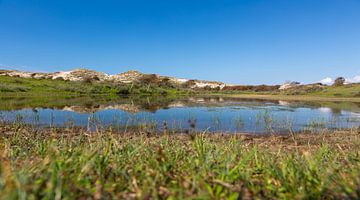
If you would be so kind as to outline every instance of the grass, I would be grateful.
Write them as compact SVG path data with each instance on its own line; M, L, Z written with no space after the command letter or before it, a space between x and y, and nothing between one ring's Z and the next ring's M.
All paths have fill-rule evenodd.
M273 94L251 94L231 93L223 94L219 93L215 93L213 94L209 94L209 96L216 96L229 97L241 99L249 99L270 100L274 100L293 101L314 102L353 102L357 103L360 102L360 98L358 97L340 97L330 96L322 95L324 96L308 95L293 95Z
M262 91L257 92L249 90L245 91L231 91L213 92L208 94L217 95L234 97L249 98L267 99L280 100L290 100L313 101L343 101L360 102L360 84L347 84L349 85L337 86L325 86L321 87L313 86L301 86L286 90Z
M20 124L2 124L0 130L0 199L152 199L239 199L328 199L360 199L360 133L356 130L330 132L325 130L319 134L302 133L293 135L264 136L213 134L196 133L190 134L155 134L139 131L129 133L115 132L111 130L100 130L92 134L78 128L54 128L40 129Z
M57 80L41 79L23 78L4 76L0 76L0 96L71 96L91 96L102 95L115 97L121 95L128 95L149 96L153 95L172 96L187 94L191 91L183 89L182 90L171 87L159 86L151 84L129 84L106 82L98 82L94 81L90 82L84 82Z
M336 86L328 86L326 87L322 90L309 93L309 95L320 96L325 96L330 97L328 96L335 97L355 97L360 98L360 84L348 84L350 85Z
M87 96L102 95L115 97L120 95L153 96L160 95L164 96L195 95L217 95L238 97L245 98L263 98L270 99L293 100L324 101L328 100L337 101L347 101L360 102L360 84L352 84L335 87L336 86L328 86L312 88L311 86L307 87L296 87L296 88L283 91L276 90L266 91L259 91L251 90L239 91L223 90L225 91L200 89L197 90L187 89L181 86L168 86L155 83L145 84L147 83L128 84L107 82L99 82L95 81L89 82L73 82L61 80L58 80L23 78L4 76L0 76L0 96Z

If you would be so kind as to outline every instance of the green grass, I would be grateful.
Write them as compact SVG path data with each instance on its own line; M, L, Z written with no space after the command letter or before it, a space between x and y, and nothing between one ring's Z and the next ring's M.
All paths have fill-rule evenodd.
M342 98L346 97L359 98L360 96L360 84L347 84L349 85L335 86L323 86L322 88L314 86L301 86L282 91L281 90L280 94L287 95L305 95L309 96L328 97L338 97Z
M310 98L318 97L343 98L360 98L360 84L352 84L335 87L336 86L324 86L323 88L315 87L297 87L292 89L281 91L277 90L271 91L255 91L251 90L241 91L225 91L199 89L195 92L192 90L184 88L180 86L164 86L153 83L155 84L129 84L105 82L100 83L95 81L86 83L82 82L74 82L58 80L23 78L4 76L0 76L0 96L46 96L50 95L55 96L105 95L109 96L130 95L135 95L139 96L144 95L161 95L176 96L185 94L216 95L241 95L245 96L250 95L281 96L306 96Z
M358 83L356 84L351 84L340 86L325 86L321 87L315 86L300 86L292 88L285 90L261 91L246 90L242 91L233 90L227 90L218 92L214 91L215 92L208 92L214 94L231 95L238 95L249 96L253 95L272 96L295 96L293 97L300 96L306 96L310 98L317 97L322 97L327 98L325 97L336 98L360 98L360 84Z
M4 76L0 76L0 96L71 96L88 96L101 95L114 96L112 97L123 95L145 95L149 96L154 95L161 95L165 96L178 95L182 95L190 93L191 91L183 89L179 89L170 87L162 87L151 84L127 84L107 82L84 82L70 81L58 80L23 78Z
M139 83L135 84L129 84L105 82L100 83L95 81L85 83L83 82L46 79L23 78L6 76L0 76L0 96L49 96L47 95L56 96L73 96L106 95L110 96L127 95L157 95L162 94L169 95L190 94L195 94L192 90L180 86L168 87L155 84L143 84ZM255 93L252 91L247 91L243 92L237 91L228 91L208 90L204 90L198 89L196 94L213 94L218 93L222 94L229 93L235 93L248 94ZM262 94L261 92L257 92L257 94Z
M360 199L360 134L356 131L342 131L334 133L313 134L301 134L294 136L282 136L260 137L237 135L206 134L174 135L165 134L161 135L137 132L130 134L114 133L109 130L90 134L77 129L34 129L20 125L8 126L2 125L1 129L0 146L0 199L122 199L136 198L141 199L235 199L239 197L261 199Z
M324 89L323 90L311 93L309 94L313 95L324 96L343 97L359 97L360 99L360 84L351 84L349 85L345 85L336 87L334 86L329 86Z

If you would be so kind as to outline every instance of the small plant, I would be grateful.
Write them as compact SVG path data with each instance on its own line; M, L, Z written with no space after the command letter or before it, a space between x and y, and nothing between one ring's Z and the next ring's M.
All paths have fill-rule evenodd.
M163 131L165 134L168 133L168 125L167 121L164 121L163 124Z
M237 131L240 131L244 126L244 121L241 116L239 116L235 118L235 126Z
M191 132L195 132L196 126L196 124L197 120L193 118L192 118L188 120L189 126L191 128Z
M267 109L264 113L263 118L265 127L268 132L272 132L273 130L273 118L270 114L268 110Z

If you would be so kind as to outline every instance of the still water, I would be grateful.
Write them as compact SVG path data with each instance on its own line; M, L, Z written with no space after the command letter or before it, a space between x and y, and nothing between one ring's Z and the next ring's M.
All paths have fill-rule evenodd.
M206 130L210 132L224 132L233 133L237 132L258 133L278 133L292 131L332 129L339 128L351 128L360 126L360 107L359 103L344 102L298 102L284 101L237 99L216 97L218 98L197 98L175 99L158 102L153 99L146 99L138 100L126 99L107 101L99 103L96 101L88 102L80 101L62 102L57 106L49 106L45 103L38 105L27 106L29 103L12 106L14 104L2 104L0 110L0 120L4 122L18 122L38 125L43 126L59 126L110 127L124 128L137 126L150 127L160 131L166 126L168 130L173 129L180 131L185 131L194 128L198 130ZM9 101L10 99L1 101Z

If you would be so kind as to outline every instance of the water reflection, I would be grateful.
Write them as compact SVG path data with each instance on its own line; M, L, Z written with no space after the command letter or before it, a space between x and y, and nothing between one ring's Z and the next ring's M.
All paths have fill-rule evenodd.
M188 130L194 127L201 130L233 132L246 132L257 133L272 132L277 133L292 130L298 131L306 129L313 130L321 128L348 128L360 126L360 107L358 103L346 102L304 102L229 98L221 97L197 97L176 99L166 98L145 98L123 98L113 99L79 98L60 99L52 101L42 101L24 98L18 99L14 98L2 99L0 106L0 115L2 120L8 122L22 121L26 123L38 124L45 126L49 125L63 126L68 125L89 126L90 120L92 125L111 126L121 128L135 126L151 127L159 131L165 123L168 129Z

